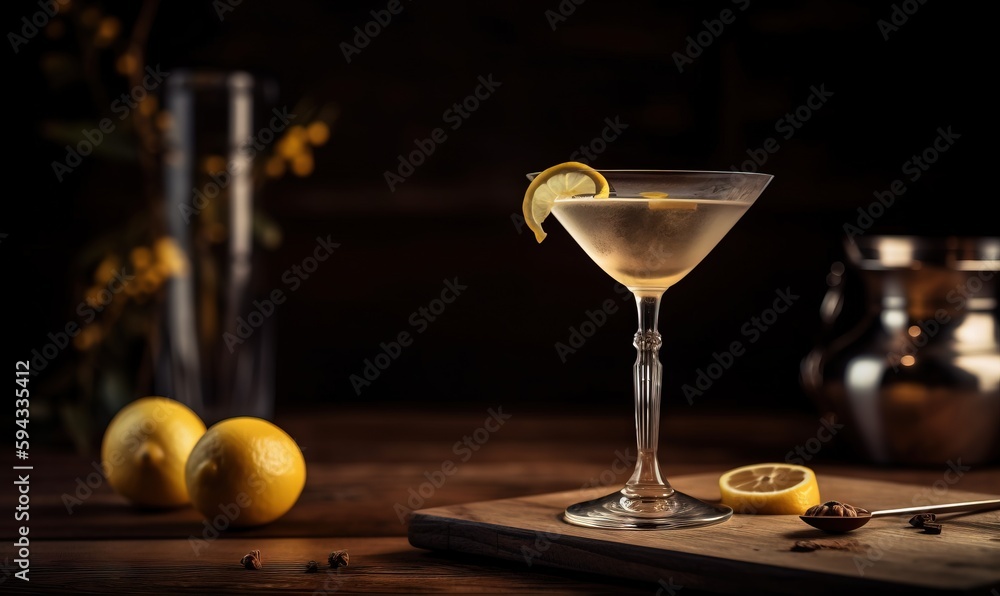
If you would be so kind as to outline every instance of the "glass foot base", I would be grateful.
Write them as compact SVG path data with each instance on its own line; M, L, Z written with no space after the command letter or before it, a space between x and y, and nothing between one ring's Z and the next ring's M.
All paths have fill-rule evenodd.
M572 505L565 510L564 519L569 523L581 526L611 529L674 529L710 525L728 520L734 512L729 506L710 504L675 490L669 497L631 498L619 491L600 498Z

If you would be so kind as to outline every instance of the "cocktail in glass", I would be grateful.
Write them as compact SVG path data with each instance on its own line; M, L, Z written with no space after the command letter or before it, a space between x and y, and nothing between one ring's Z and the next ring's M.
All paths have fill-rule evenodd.
M607 199L590 196L557 197L552 203L552 213L587 254L610 276L633 292L637 304L639 328L633 340L638 354L633 370L638 456L634 473L622 489L597 499L571 505L564 513L565 520L575 525L619 529L665 529L707 525L728 520L733 510L725 505L710 504L673 489L660 472L657 457L662 371L657 355L662 343L657 324L660 300L665 290L678 282L710 252L751 206L772 179L771 175L739 172L598 170L610 187Z

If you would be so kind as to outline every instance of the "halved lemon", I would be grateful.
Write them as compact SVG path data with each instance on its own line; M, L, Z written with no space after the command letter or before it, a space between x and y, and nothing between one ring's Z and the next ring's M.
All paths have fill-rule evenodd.
M733 508L735 513L744 514L776 514L803 515L809 507L822 502L816 477L814 471L804 466L784 463L762 463L735 468L724 473L719 480L720 489L723 503Z
M535 235L537 242L541 242L547 235L542 229L542 223L550 213L555 199L583 195L592 196L596 198L607 198L610 193L610 187L604 176L586 164L575 162L566 162L551 167L538 174L531 182L526 192L522 206L525 222Z

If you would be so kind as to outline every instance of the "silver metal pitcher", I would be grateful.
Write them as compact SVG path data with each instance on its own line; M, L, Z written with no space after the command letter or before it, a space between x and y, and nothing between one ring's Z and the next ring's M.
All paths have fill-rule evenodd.
M834 415L863 457L875 463L945 466L961 457L962 466L996 462L1000 457L1000 314L997 291L1000 277L1000 238L927 238L908 236L863 236L844 242L849 268L835 266L827 280L831 285L820 311L830 333L801 362L801 383L825 414ZM851 289L849 279L851 274L862 283Z

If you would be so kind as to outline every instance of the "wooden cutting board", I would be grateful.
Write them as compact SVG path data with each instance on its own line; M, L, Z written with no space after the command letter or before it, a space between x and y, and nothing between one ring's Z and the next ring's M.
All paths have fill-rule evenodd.
M733 593L790 593L843 594L845 589L877 590L881 593L959 593L1000 596L1000 511L944 514L938 518L944 524L941 535L928 535L908 524L909 516L877 518L859 530L836 537L809 527L796 516L737 515L722 524L699 528L651 531L619 531L584 528L563 523L560 516L567 505L611 492L607 487L424 509L414 513L409 528L409 542L417 548L464 553L520 562L527 567L542 566L650 582L658 595L671 595L681 587ZM835 499L874 510L992 498L996 496L959 491L940 481L937 486L921 486L821 475L818 479L823 499ZM674 488L707 501L720 501L716 473L671 478ZM810 540L826 547L807 552L792 551L795 542Z

